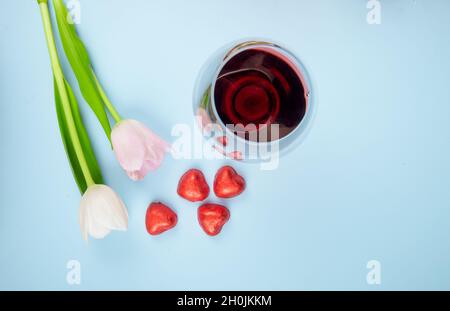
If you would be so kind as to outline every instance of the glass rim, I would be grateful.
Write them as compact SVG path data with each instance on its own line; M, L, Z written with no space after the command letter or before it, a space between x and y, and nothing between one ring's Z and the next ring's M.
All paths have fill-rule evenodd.
M285 141L297 134L299 137L293 138L296 140L306 132L309 127L309 123L311 123L314 106L312 102L312 92L310 78L308 72L302 62L289 50L282 45L271 40L263 39L243 39L234 42L232 47L226 53L215 73L211 82L210 95L211 107L217 122L224 129L225 133L235 138L245 144L252 145L268 145L279 144ZM299 77L305 90L306 107L304 116L299 123L293 130L286 135L273 141L254 141L243 138L230 130L225 124L218 113L215 101L214 93L216 84L223 67L235 56L246 50L251 49L257 47L262 47L272 49L279 53L281 53L291 61L298 71ZM299 129L303 127L303 131ZM283 150L279 150L281 153Z

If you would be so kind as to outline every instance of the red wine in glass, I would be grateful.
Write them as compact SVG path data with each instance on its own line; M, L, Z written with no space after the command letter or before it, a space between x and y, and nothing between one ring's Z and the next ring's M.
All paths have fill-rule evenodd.
M302 75L295 63L286 55L274 48L266 47L252 47L241 51L230 57L220 70L214 86L214 101L217 114L225 125L236 125L240 124L244 126L252 125L258 130L263 126L269 126L273 124L279 124L279 138L286 136L299 126L307 111L308 96Z

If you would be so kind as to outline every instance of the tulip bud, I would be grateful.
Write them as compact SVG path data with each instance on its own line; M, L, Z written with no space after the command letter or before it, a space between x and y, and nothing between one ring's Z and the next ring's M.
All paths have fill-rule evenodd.
M111 138L113 149L117 159L121 166L126 172L130 179L135 180L142 180L148 172L156 169L160 166L165 154L170 148L168 144L147 128L140 122L133 120L123 120L116 124L111 133Z
M82 197L80 205L79 217L80 225L83 237L86 241L88 239L88 235L96 239L101 239L108 235L113 230L126 231L128 224L128 215L126 207L120 198L109 186L95 184L88 187L88 188Z

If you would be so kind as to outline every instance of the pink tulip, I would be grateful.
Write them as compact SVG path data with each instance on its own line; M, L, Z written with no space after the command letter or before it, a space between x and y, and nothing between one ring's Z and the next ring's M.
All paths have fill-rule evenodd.
M169 144L156 135L138 121L128 119L119 122L113 129L111 133L111 138L114 151L117 159L121 166L126 172L130 179L135 180L142 180L148 172L156 169L160 166L165 154L170 148Z
M218 133L222 132L222 128L221 127L217 122L213 122L210 117L209 114L205 108L201 107L197 109L196 118L196 119L201 131L204 135L208 135L214 132Z

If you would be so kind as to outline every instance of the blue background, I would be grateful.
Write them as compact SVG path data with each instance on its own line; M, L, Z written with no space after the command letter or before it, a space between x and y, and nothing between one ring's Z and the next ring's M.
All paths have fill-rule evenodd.
M35 0L0 0L0 177L0 289L125 290L134 289L169 290L234 289L277 290L350 289L369 290L450 289L450 85L449 0L383 0L381 25L368 25L366 0L270 1L266 0L188 1L108 0L82 1L81 24L76 27L89 50L99 76L112 100L123 115L141 120L169 141L173 124L192 122L192 93L197 74L206 59L223 44L244 37L267 37L287 44L306 65L313 80L318 111L308 137L296 150L283 157L277 170L261 171L257 165L232 163L247 179L248 189L242 196L226 202L233 215L220 236L211 239L203 233L196 220L196 204L189 203L176 196L176 186L180 175L190 167L201 168L211 183L215 172L225 161L178 160L168 157L161 168L138 184L130 181L119 167L98 123L77 92L106 181L122 196L129 209L129 229L128 233L114 232L104 240L82 241L78 221L79 194L71 174L60 137L55 113L51 70L38 7ZM144 219L147 203L162 199L178 212L179 223L176 228L156 238L146 234ZM67 263L71 258L81 262L81 285L69 286L66 281ZM381 285L367 285L367 262L373 258L381 263ZM77 85L63 56L64 69L75 90Z

